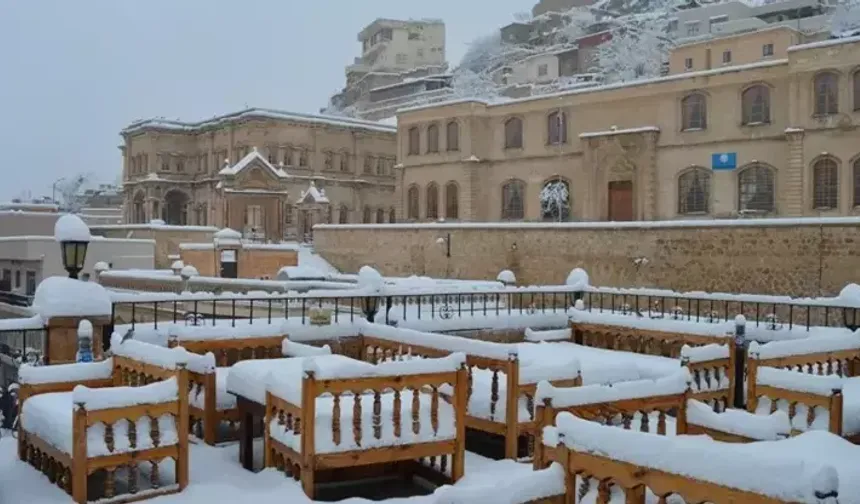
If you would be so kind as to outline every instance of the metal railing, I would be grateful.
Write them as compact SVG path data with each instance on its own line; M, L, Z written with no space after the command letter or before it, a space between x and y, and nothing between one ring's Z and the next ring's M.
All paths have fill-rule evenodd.
M0 303L4 303L13 306L28 307L32 304L33 296L24 295L13 292L7 291L0 291Z

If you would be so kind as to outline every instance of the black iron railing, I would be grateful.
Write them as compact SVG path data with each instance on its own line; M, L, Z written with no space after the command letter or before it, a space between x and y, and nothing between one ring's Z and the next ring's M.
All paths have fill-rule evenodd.
M14 306L27 307L31 305L33 300L33 296L29 296L20 294L14 292L6 291L0 291L0 303L3 303Z

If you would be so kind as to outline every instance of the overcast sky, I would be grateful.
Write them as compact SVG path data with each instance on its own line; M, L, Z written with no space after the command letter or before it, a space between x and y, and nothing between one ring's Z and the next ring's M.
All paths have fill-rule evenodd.
M470 41L510 22L515 12L530 10L535 0L19 0L0 0L0 151L5 156L0 169L0 202L32 192L32 196L50 195L52 182L61 177L90 172L98 182L115 182L121 170L119 130L135 119L161 116L194 121L252 106L316 113L344 83L344 66L360 53L356 33L376 18L442 18L447 26L447 58L455 67Z

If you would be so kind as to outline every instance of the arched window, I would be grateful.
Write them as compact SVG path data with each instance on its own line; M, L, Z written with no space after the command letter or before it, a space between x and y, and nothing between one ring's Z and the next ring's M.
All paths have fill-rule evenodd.
M369 206L365 206L363 210L363 223L367 224L371 223L371 210Z
M853 201L853 206L855 207L860 206L860 157L853 163L853 192L854 196Z
M133 203L133 207L132 218L131 223L145 223L146 219L145 212L145 196L143 192L139 192L134 196Z
M426 152L431 153L439 153L439 130L437 124L432 124L428 126L426 134L427 134L427 147Z
M560 179L554 179L545 183L540 193L541 212L543 220L553 222L561 222L569 220L570 216L570 196L569 185L567 181Z
M697 93L686 96L681 102L682 108L682 130L697 130L706 129L707 125L707 116L706 97L702 94Z
M396 213L395 208L391 208L389 212L389 222L392 223L396 223Z
M380 208L376 210L376 223L380 224L385 222L385 213L384 209Z
M408 130L408 155L418 155L420 152L420 135L418 127L413 127Z
M168 224L173 225L187 225L187 210L190 199L186 193L178 190L171 190L166 193L164 199L165 203L163 220Z
M451 181L446 184L445 189L446 212L444 217L447 219L459 219L459 202L458 187L455 182Z
M505 139L505 148L509 149L516 148L523 148L523 128L522 119L514 117L507 120L504 125Z
M839 188L838 177L838 166L834 159L825 157L816 161L813 167L813 209L818 210L828 210L838 208L838 192Z
M502 199L501 220L522 220L525 216L524 207L525 183L520 180L511 180L502 185Z
M455 121L449 121L446 127L446 147L447 151L459 151L459 124Z
M561 111L554 111L547 116L548 143L551 145L559 145L567 142L566 114Z
M856 111L860 110L860 70L859 70L853 74L853 109Z
M694 168L681 174L678 180L678 213L683 215L686 214L700 214L709 212L710 186L710 171L700 168Z
M293 223L293 212L294 208L293 205L288 203L284 205L284 218L285 224L290 225Z
M758 212L770 212L774 210L775 192L775 183L773 170L765 165L755 164L744 169L739 173L738 180L738 187L739 201L738 208L741 213Z
M343 172L348 172L349 170L349 153L347 152L342 152L340 158L340 170Z
M755 85L746 89L742 94L742 106L743 112L742 123L746 125L768 123L770 122L770 105L769 88L764 85Z
M825 72L817 75L814 80L815 104L815 115L829 115L838 113L838 75L832 72Z
M326 209L326 220L325 222L330 224L333 223L333 210L331 206L332 205L328 205Z
M438 186L434 183L430 183L426 189L426 218L434 220L439 218L438 205L439 201Z
M345 205L341 205L339 211L339 223L342 224L347 224L349 220L348 217L349 212L347 207Z
M407 219L411 220L415 220L419 219L419 191L418 187L413 185L408 189L407 196Z

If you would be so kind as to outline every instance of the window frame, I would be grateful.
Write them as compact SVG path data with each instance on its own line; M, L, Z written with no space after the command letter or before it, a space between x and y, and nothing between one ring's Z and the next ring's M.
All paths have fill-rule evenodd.
M831 156L824 155L817 158L811 163L812 197L812 209L821 212L831 211L839 209L839 194L840 190L839 167L839 161ZM820 178L826 179L822 187ZM824 173L825 170L833 172L831 173Z
M425 189L425 218L428 220L438 220L440 216L439 213L439 186L434 182L430 182Z
M707 129L707 96L701 92L694 92L686 95L681 99L681 131L703 131ZM699 110L700 119L695 126L692 121L692 111L688 109L694 106L687 103L694 99L701 100L700 111Z
M524 143L524 138L523 140L524 132L523 121L520 117L514 116L505 120L504 125L504 150L523 149ZM509 128L513 128L513 125L517 125L517 130L512 132Z
M710 170L700 166L691 166L679 173L676 183L677 193L677 213L681 216L694 216L709 215L711 210L711 182L712 174ZM689 187L684 187L685 180L689 177L701 177L704 185L702 189L704 195L701 199L701 204L703 208L697 205L689 203L688 197L693 188L691 183Z
M826 116L835 115L839 113L839 87L840 75L836 71L830 70L826 70L816 74L813 78L812 82L813 100L813 116L819 117ZM825 99L823 104L821 100L822 92L820 89L820 79L831 78L833 79L831 92L829 93L825 90Z
M500 220L505 221L521 221L525 220L526 212L526 196L527 184L522 179L509 179L502 184L501 189L501 211ZM515 196L519 201L519 207L511 207ZM514 188L518 189L515 192Z
M450 120L446 125L446 152L458 152L460 149L460 126L459 122L455 120ZM454 134L453 136L455 140L452 147L451 137L452 139L452 128L453 127Z
M742 115L741 122L742 126L751 126L771 124L771 112L770 87L763 83L757 83L744 88L741 94ZM759 113L763 115L757 118L763 120L758 120L754 113L754 103L755 97L750 94L756 92L760 92L763 99L761 106L763 110Z
M408 129L407 138L407 155L411 156L420 155L420 131L418 126L413 126Z
M777 189L776 170L769 165L761 163L752 163L742 168L738 171L736 183L737 197L737 209L739 213L749 212L748 213L770 214L776 212L776 191ZM744 177L749 173L766 173L770 185L769 204L768 208L754 208L748 203L753 201L754 195L750 199L747 204L743 204L744 190ZM765 179L763 179L755 182L757 183Z
M427 126L426 135L426 153L439 153L439 129L437 123L433 123Z

